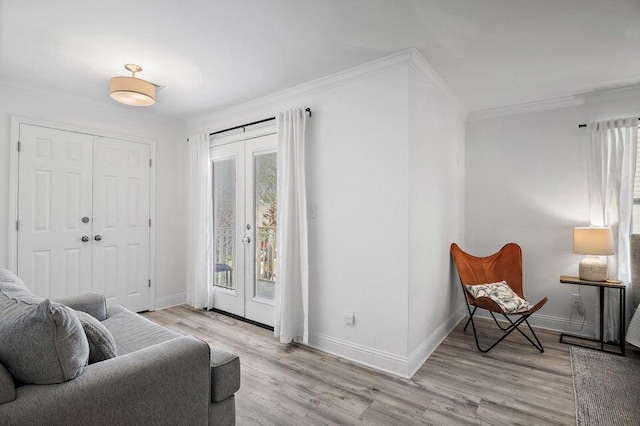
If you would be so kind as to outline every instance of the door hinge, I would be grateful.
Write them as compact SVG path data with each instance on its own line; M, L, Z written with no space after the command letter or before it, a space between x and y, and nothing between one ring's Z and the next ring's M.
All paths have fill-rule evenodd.
M152 220L150 218L149 221L149 227L153 226L150 224L152 224Z
M150 289L151 285L151 281L149 278L148 282L148 286Z
M19 229L20 223L18 219L16 222L16 231L20 230Z
M20 152L21 150L21 143L19 140L17 143L17 151Z
M149 162L149 167L152 167L152 160L150 157Z

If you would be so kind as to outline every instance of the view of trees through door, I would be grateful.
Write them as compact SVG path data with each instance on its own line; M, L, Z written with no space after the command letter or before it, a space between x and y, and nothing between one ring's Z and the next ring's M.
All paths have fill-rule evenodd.
M273 301L275 297L276 248L277 213L277 156L275 152L255 156L255 200L256 206L255 210L256 238L256 283L255 296Z
M255 296L273 301L275 290L277 210L277 153L269 153L255 156L255 216L256 232L256 283ZM215 285L220 287L233 288L233 281L231 272L233 268L233 246L235 239L236 196L235 161L229 159L216 162L213 168L213 179L220 184L214 186L213 202L215 207L215 252L216 264Z

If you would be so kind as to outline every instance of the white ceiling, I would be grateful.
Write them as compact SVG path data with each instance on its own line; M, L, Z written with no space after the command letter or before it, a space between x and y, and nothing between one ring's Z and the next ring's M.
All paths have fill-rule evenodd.
M231 105L330 74L415 46L464 103L472 111L570 95L603 88L640 83L640 0L208 0L0 0L0 79L51 91L65 91L95 102L111 103L107 90L110 77L127 74L122 65L135 62L145 69L137 76L164 86L151 112L183 120L195 114Z

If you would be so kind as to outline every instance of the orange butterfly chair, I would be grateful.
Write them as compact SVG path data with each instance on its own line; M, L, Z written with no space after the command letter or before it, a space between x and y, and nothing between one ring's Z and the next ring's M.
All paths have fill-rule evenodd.
M522 287L522 250L516 243L508 243L495 254L485 257L476 257L465 252L456 244L452 242L450 250L466 297L468 311L470 316L464 328L465 332L470 322L472 327L476 344L480 352L488 352L515 330L521 333L539 352L544 352L542 345L527 320L528 317L540 309L548 301L546 297L526 311L515 313L505 312L495 301L488 297L481 297L475 298L468 290L466 286L493 283L503 281L520 297L524 299ZM473 318L477 308L487 309L498 326L505 333L487 349L480 348ZM497 320L493 313L502 314L510 324L505 328ZM518 327L525 322L535 340L535 342L521 330ZM510 318L515 315L521 316L515 321ZM472 312L470 306L474 307Z

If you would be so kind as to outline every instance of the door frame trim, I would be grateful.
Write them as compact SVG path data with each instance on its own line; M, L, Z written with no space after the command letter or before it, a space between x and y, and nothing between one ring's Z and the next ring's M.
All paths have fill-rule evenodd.
M156 159L156 140L152 139L139 137L86 127L15 115L11 115L10 136L9 193L8 236L8 267L17 272L17 254L18 232L15 225L18 219L18 195L19 191L18 184L19 161L18 148L20 125L22 124L84 134L96 137L104 137L149 145L152 164L149 177L150 190L150 218L152 224L149 235L149 278L153 284L149 291L149 311L155 310L156 283L156 190L157 186Z

